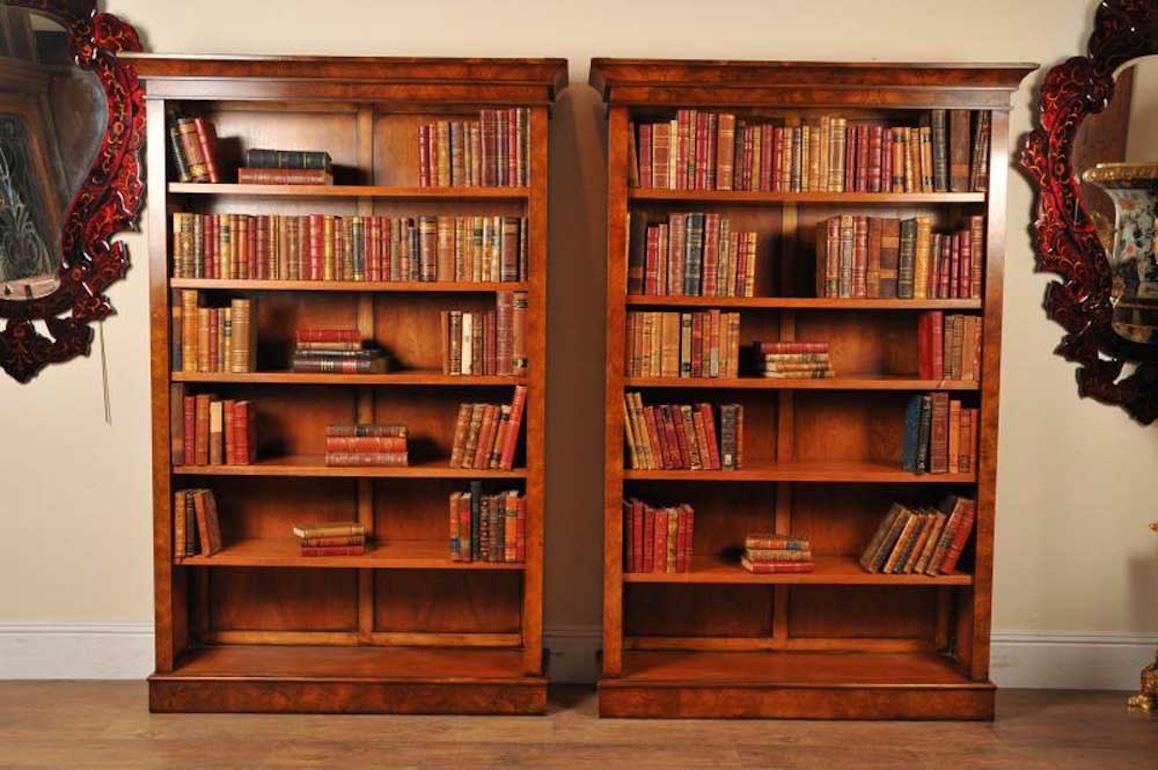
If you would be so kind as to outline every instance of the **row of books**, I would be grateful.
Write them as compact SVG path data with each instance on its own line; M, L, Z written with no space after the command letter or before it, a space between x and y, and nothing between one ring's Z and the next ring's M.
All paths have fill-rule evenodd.
M741 558L741 565L749 572L760 574L807 573L814 571L814 564L809 539L793 535L759 533L746 535L744 549Z
M629 294L696 296L754 296L757 271L757 233L753 231L733 231L730 219L717 213L670 213L667 222L652 224L638 216L629 220L630 236L628 260L627 290Z
M421 125L419 129L419 184L423 187L523 187L528 185L530 160L530 111L526 108L506 108L502 109L480 109L478 120L439 120Z
M625 377L640 377L736 378L739 371L740 314L713 309L706 311L683 312L635 311L627 313L627 332L625 348Z
M754 354L761 367L761 376L770 379L821 379L835 377L835 372L831 364L828 341L802 341L768 342L754 341L753 346Z
M330 466L408 467L408 429L404 424L354 423L350 424L334 424L327 426L325 436L325 465Z
M982 320L980 316L960 314L946 314L942 311L927 311L918 316L918 359L919 375L922 379L975 381L980 380Z
M653 506L635 498L628 498L623 501L624 529L624 571L632 573L682 573L691 571L694 537L694 510L691 505L685 503L672 506Z
M217 154L215 129L212 123L203 117L187 117L179 116L174 112L170 112L167 121L167 130L169 141L169 151L178 180L184 183L195 182L218 183L222 181L222 174Z
M171 371L192 372L222 372L241 373L254 371L256 356L256 326L254 319L256 308L254 301L246 298L233 298L226 307L211 307L202 305L202 299L196 290L181 290L175 297L171 310Z
M893 503L858 561L868 572L892 574L926 574L932 576L954 572L973 529L976 517L976 503L972 499L951 495L943 500L937 508L909 508L898 503Z
M222 549L222 543L217 504L212 490L203 488L178 490L174 494L173 517L173 534L174 556L178 561L186 557L200 555L210 556Z
M528 362L526 333L527 295L526 291L498 291L495 310L478 312L457 310L442 311L440 315L441 331L442 373L450 375L481 375L522 376L527 373Z
M905 412L905 427L902 452L902 469L909 472L938 474L945 473L970 473L975 471L980 431L979 410L963 406L960 400L950 398L948 392L914 395L908 402Z
M464 403L460 405L456 420L450 460L450 468L512 470L521 428L525 406L527 390L526 386L520 385L515 387L511 404Z
M712 405L707 403L685 404L644 405L639 392L629 392L624 395L625 431L632 469L639 470L735 470L742 467L743 426L743 406L739 404L719 404L719 431Z
M171 384L171 461L174 466L195 465L244 465L253 463L256 458L256 409L252 401L229 399L222 400L211 394L187 395L184 384Z
M291 371L301 373L328 373L361 374L384 373L389 369L390 357L375 344L364 341L360 330L350 327L307 327L295 331L295 345L291 361Z
M367 531L365 525L357 522L326 522L311 524L298 524L293 527L293 534L297 538L301 556L306 557L363 555L367 550Z
M527 274L527 222L523 217L491 215L396 217L382 216L202 214L176 211L172 216L172 257L174 278L342 281L525 281Z
M816 292L818 297L841 298L981 298L983 269L984 216L969 216L967 227L950 234L933 234L931 217L917 217L908 219L839 215L818 222L816 252Z
M449 499L449 543L451 560L457 562L475 562L524 563L526 556L525 522L526 518L526 498L515 489L494 494L483 494L481 482L474 481L467 492L451 492Z
M847 117L824 115L798 126L751 122L730 114L681 108L671 120L629 126L629 175L631 183L642 188L792 192L951 192L986 191L988 184L990 113L936 109L922 117L919 125L890 125L865 121L850 124Z

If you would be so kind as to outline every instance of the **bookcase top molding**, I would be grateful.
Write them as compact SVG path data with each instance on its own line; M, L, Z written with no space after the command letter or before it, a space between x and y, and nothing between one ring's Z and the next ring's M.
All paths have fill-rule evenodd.
M1037 65L1026 63L903 63L624 59L595 57L591 61L589 82L608 104L623 106L691 106L749 108L771 107L934 108L1010 109L1010 95Z
M146 85L146 98L158 99L226 98L244 100L276 100L289 97L329 101L426 102L430 103L550 105L567 82L567 61L557 58L459 58L311 56L234 56L142 54L133 56L131 62Z

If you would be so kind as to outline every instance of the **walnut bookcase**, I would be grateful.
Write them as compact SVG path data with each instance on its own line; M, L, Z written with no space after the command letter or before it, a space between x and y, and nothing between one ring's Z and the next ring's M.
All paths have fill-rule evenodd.
M594 59L590 81L609 105L603 678L600 683L600 714L624 717L993 718L994 688L988 677L1009 98L1031 65L904 65ZM672 119L679 108L708 109L791 124L823 114L914 124L918 111L951 107L992 113L989 193L803 193L640 189L628 186L629 126L632 122ZM900 217L926 215L941 229L977 213L987 217L983 300L819 299L811 297L816 223L837 213ZM742 315L741 341L838 339L844 356L860 367L829 380L699 379L624 379L624 352L628 309L715 308L738 310ZM628 217L691 211L717 211L760 236L756 297L730 298L626 295ZM625 471L624 390L640 390L651 403L725 400L745 404L744 469L736 471ZM936 577L870 574L856 560L891 501L932 505L947 491L977 497L980 517L964 571ZM976 474L917 475L900 470L904 399L913 391L951 390L981 410L980 458ZM979 382L948 383L886 373L884 349L899 345L915 373L918 311L933 309L980 314L984 317L983 373ZM692 570L685 573L624 573L621 503L627 494L660 504L691 503L696 511ZM752 531L798 531L810 535L817 568L809 574L751 574L717 555Z
M547 708L542 641L547 155L549 109L567 74L563 60L261 57L221 58L144 56L131 58L145 85L148 108L148 171L153 424L156 671L150 678L150 707L156 711L263 711L534 714ZM174 212L381 215L489 214L527 217L529 276L523 284L172 279L169 255L170 215ZM419 124L435 119L460 119L497 106L530 108L530 185L522 188L419 188ZM244 147L326 150L333 156L337 178L335 186L177 184L167 162L166 111L172 105L206 116L216 125L226 180ZM169 302L176 289L198 289L212 298L252 297L257 305L257 372L243 374L171 372ZM440 370L439 310L485 310L501 288L528 291L528 374L524 377L444 376ZM181 382L191 392L254 400L258 415L260 459L250 466L172 466L169 455L170 384ZM477 479L488 489L520 489L527 498L526 564L460 563L449 559L446 506L449 493ZM509 401L517 383L528 385L524 445L511 472L449 469L448 456L460 401ZM295 326L353 325L394 354L398 370L382 375L298 374L286 371ZM412 465L402 468L327 467L320 456L326 424L356 421L402 422L410 426ZM224 551L173 562L172 492L197 486L213 488L221 511ZM369 528L374 546L361 556L301 557L290 531L294 523L321 520L359 521Z

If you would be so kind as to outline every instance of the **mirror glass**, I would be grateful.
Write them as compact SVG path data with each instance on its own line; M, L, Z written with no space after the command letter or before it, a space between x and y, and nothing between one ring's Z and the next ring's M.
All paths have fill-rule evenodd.
M61 228L66 212L89 171L102 141L107 120L107 101L98 77L74 65L66 30L52 19L32 11L0 5L0 299L24 301L48 295L57 289L62 262Z
M1155 224L1158 211L1158 55L1130 61L1115 73L1115 94L1105 110L1084 120L1075 139L1073 155L1074 170L1081 182L1081 194L1086 210L1090 212L1113 269L1114 332L1128 341L1158 346L1158 260Z

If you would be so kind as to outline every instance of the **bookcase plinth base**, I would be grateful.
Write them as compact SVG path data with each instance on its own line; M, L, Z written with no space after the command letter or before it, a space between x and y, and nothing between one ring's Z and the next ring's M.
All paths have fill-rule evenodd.
M633 718L718 718L976 720L993 720L996 689L992 683L968 680L932 656L904 655L812 653L701 653L636 652L625 654L623 676L602 678L599 684L599 712L602 717Z

